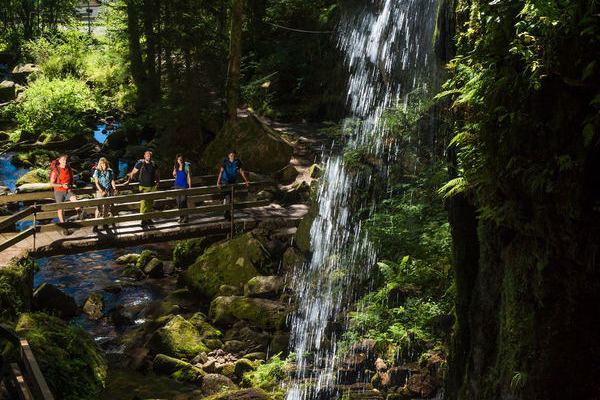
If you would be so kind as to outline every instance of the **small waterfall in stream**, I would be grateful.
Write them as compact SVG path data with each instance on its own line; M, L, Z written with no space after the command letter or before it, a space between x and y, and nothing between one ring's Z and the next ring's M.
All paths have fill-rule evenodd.
M353 288L368 277L370 267L375 264L376 255L359 219L352 215L357 206L354 197L356 188L371 184L373 177L348 172L342 155L333 155L327 159L317 198L318 212L311 229L312 259L294 274L292 285L296 291L298 308L291 319L292 335L290 349L296 354L297 370L296 375L297 381L288 392L287 400L306 400L315 398L318 393L324 393L335 384L336 346L337 339L331 326L333 322L338 322L346 307L356 299ZM438 0L373 0L348 5L337 31L338 44L343 53L349 70L348 97L350 116L342 128L353 131L345 146L346 151L364 150L373 157L381 158L385 152L394 154L393 144L386 143L381 122L383 113L387 108L404 103L408 93L431 80L434 72L432 48ZM358 207L368 207L368 202L362 201ZM386 175L385 165L378 173ZM308 379L312 384L303 384Z

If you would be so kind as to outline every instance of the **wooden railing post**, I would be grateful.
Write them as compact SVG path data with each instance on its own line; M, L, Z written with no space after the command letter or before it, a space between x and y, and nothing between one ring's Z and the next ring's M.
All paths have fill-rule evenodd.
M33 249L34 253L36 249L36 241L37 221L37 202L34 202L33 209Z
M231 189L230 209L230 239L233 239L234 227L234 187L232 184Z

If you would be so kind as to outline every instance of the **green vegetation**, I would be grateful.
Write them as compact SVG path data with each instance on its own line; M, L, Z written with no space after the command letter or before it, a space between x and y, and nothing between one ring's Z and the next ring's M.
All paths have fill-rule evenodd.
M284 379L287 377L286 364L294 360L294 355L290 354L287 359L283 360L281 358L281 354L277 354L270 358L268 362L261 364L253 371L245 373L241 385L244 387L257 387L265 390L270 391Z
M35 272L37 272L38 266L33 258L27 258L15 263L0 268L0 322L9 322L14 321L19 313L26 312L30 310L33 292L33 277Z

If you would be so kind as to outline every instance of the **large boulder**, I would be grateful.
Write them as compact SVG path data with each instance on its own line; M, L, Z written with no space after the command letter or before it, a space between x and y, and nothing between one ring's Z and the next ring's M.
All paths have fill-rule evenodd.
M207 395L213 395L223 391L224 388L231 389L235 389L237 388L230 378L220 374L206 374L202 380L202 388L203 392Z
M274 173L285 167L289 162L293 151L291 146L281 138L278 133L262 123L253 115L240 119L234 124L226 123L216 137L206 148L202 157L203 167L213 171L217 171L222 161L232 149L232 145L237 150L237 155L242 161L246 170L261 173Z
M4 103L15 99L16 97L16 90L15 83L11 81L2 81L0 84L0 103Z
M138 258L136 262L137 267L143 269L153 258L157 258L159 256L158 255L155 251L151 250L144 250Z
M185 357L191 358L195 356L199 353L210 351L202 341L201 335L194 325L179 315L171 319L166 325L158 329L153 333L148 342L148 347L153 354L163 354L178 358Z
M79 310L74 298L64 293L54 285L47 283L43 283L34 290L33 297L33 309L36 311L46 311L61 318L70 318L75 316L78 314Z
M150 277L151 278L159 278L163 276L163 262L157 258L152 258L144 267L143 269L144 273Z
M196 238L178 242L175 246L173 250L173 262L176 267L182 268L187 266L193 264L197 257L201 255L205 251L208 246L209 242L206 238Z
M213 245L188 268L180 277L180 282L198 294L210 298L216 296L219 292L219 288L223 285L231 285L238 286L245 283L253 277L259 275L259 270L268 260L268 255L262 244L250 232L232 240Z
M29 64L19 64L14 67L12 71L12 76L15 81L21 84L27 84L27 77L31 74L40 70L35 64L27 63Z
M260 328L271 330L282 329L285 325L285 321L289 310L286 303L266 299L256 298L250 298L238 296L219 296L212 301L210 307L209 316L214 320L215 324L230 324L238 320L242 320L247 321Z
M27 339L35 356L52 393L68 400L95 398L104 387L107 375L107 364L103 352L95 342L93 338L80 327L69 325L57 318L43 313L30 313L21 315L16 326L17 334ZM16 356L16 349L10 345L3 354L7 359L12 361Z
M119 264L135 264L140 256L139 254L134 253L130 253L119 257L116 259L116 263Z
M103 317L104 301L102 294L96 292L89 295L86 300L83 306L83 311L87 318L92 321L97 321Z
M276 298L281 294L285 283L283 277L279 276L257 276L252 278L245 284L244 291L244 295L248 297L253 297Z
M45 183L49 183L49 171L41 168L36 168L29 171L24 175L17 180L16 185L19 186L27 184ZM21 191L21 188L18 189Z
M222 393L205 398L205 400L271 400L274 398L263 390L259 388L250 388L248 389L227 391Z
M153 369L155 373L168 375L172 378L180 382L190 382L197 383L205 373L200 369L195 367L189 363L183 361L163 354L157 354L153 361Z

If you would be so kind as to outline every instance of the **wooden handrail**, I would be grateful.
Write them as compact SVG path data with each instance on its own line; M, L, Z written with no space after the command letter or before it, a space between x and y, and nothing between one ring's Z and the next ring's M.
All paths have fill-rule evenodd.
M20 220L32 215L35 210L35 206L30 206L16 213L6 217L0 220L0 230L8 227L14 224Z

